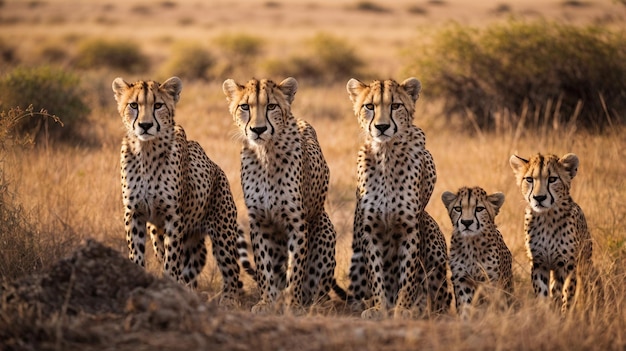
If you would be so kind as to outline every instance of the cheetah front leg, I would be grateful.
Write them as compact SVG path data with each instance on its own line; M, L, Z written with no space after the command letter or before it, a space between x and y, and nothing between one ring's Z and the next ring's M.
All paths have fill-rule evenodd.
M307 268L309 273L306 286L307 292L306 301L315 304L323 302L329 299L328 294L332 288L332 284L336 263L335 257L336 231L327 213L322 211L315 224L311 226L309 241L308 263Z
M154 252L158 262L163 263L164 257L164 233L162 227L159 227L149 222L147 224L147 229L150 234L153 246Z
M417 225L407 227L413 230L408 230L404 235L404 239L400 244L399 251L400 272L398 290L398 296L394 310L394 317L399 318L411 318L411 309L416 299L416 294L419 290L423 297L428 292L423 288L424 280L419 278L424 278L424 274L419 274L420 271L423 272L424 268L416 258L420 257L419 246L419 239L417 235L418 231Z
M145 265L145 261L144 257L145 251L146 229L147 222L144 216L136 211L128 209L132 205L128 205L126 209L124 217L125 221L125 228L128 248L129 250L129 259L143 268Z
M380 239L384 234L379 231L373 232L371 225L367 224L364 227L364 235L366 250L367 272L369 289L372 293L371 303L367 305L372 306L362 312L361 317L365 319L381 319L385 317L387 312L387 303L388 299L384 284L384 268L382 244Z
M300 309L306 305L305 296L305 285L307 273L308 239L307 235L308 231L308 224L303 220L295 220L294 220L288 240L287 282L287 286L285 291L286 304L292 308Z
M572 303L576 289L577 281L575 265L568 265L566 264L562 267L554 271L554 280L552 288L552 294L557 304L561 304L561 312L565 313L568 311Z
M272 261L276 256L278 248L275 243L275 231L273 227L268 225L263 225L260 213L249 209L250 227L250 236L254 260L256 268L256 280L261 293L261 299L251 309L252 313L260 314L272 312L276 308L275 304L279 293L278 287L280 278L279 275L274 273L276 263Z
M534 262L532 266L531 278L534 291L536 297L542 297L547 298L549 295L549 291L550 271L544 267Z
M163 270L164 274L172 278L176 281L184 285L186 284L182 277L183 257L183 247L182 218L179 216L171 213L165 216L170 219L165 222L165 226L164 230L165 234L164 241L164 255Z

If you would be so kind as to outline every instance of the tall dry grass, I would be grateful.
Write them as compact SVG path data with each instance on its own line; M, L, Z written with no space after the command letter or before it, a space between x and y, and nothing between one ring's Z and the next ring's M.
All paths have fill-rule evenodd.
M506 199L496 222L514 256L516 308L504 311L489 307L479 312L467 323L452 315L411 324L405 329L394 330L395 322L380 322L388 340L401 340L406 348L482 350L623 349L626 344L626 197L625 127L617 127L601 135L547 123L533 130L500 123L493 133L476 128L470 133L440 118L441 101L419 100L414 122L426 131L427 143L437 166L438 180L427 210L440 225L448 241L452 228L440 197L443 192L467 185L479 185L489 192L504 191ZM82 238L95 238L125 253L126 247L122 216L119 165L119 144L124 132L109 85L120 72L102 69L82 73L86 80L88 103L92 111L81 126L81 134L94 141L87 147L50 142L46 146L3 148L0 153L0 205L13 209L22 228L3 226L2 240L13 240L10 235L31 235L33 243L13 252L18 256L30 255L36 265L28 270L14 272L13 276L46 269L52 262L68 253ZM584 314L561 315L542 305L533 297L522 229L524 203L508 163L511 153L527 156L537 152L576 153L581 161L579 172L573 182L572 195L585 212L594 241L594 260L602 276L606 299L600 308ZM414 40L414 19L401 2L391 5L392 14L377 23L377 14L354 12L348 8L358 2L322 0L314 7L301 2L274 8L264 7L248 26L256 36L271 37L280 28L285 36L273 40L266 53L273 56L286 46L297 52L298 42L320 28L330 31L351 29L345 37L362 49L370 67L383 78L396 74L399 65L397 49ZM362 139L343 82L314 87L302 82L292 108L294 114L311 122L317 131L321 146L331 170L331 181L327 209L338 232L336 276L345 287L351 252L350 246L355 196L356 154ZM238 133L229 114L219 81L185 81L176 119L186 130L189 138L199 141L211 158L225 170L238 206L240 222L245 226L247 222L239 175L239 148ZM34 12L16 2L7 4L8 11L17 6L10 44L22 41L17 52L27 65L38 60L36 48L44 41L62 42L65 48L106 31L116 36L126 35L129 27L110 16L111 8L138 18L142 25L151 21L115 0L89 15L101 18L82 20L86 11L68 11L64 2L41 2L58 17L53 27L33 17ZM228 2L217 3L210 19L199 16L209 12L201 5L183 1L180 6L152 12L166 24L152 30L142 27L133 33L142 40L142 49L156 63L167 61L161 45L171 45L181 38L201 40L237 28L233 16L254 13L244 2L231 3L239 11L230 11ZM331 340L356 339L359 330L346 332L355 321L339 310L330 310L320 314L340 319L341 329L326 331ZM212 297L218 294L219 274L211 259L201 278L201 289ZM441 2L427 2L428 16L419 17L418 25L425 25L438 13L468 12ZM298 13L275 28L267 24L289 10ZM195 25L178 27L176 20L198 15ZM248 308L253 302L256 292L252 284L247 284ZM160 268L150 255L148 270L158 274ZM371 344L363 349L380 349L385 344ZM382 24L381 30L371 31L372 23ZM123 76L131 81L145 76ZM481 22L487 15L483 14L474 18ZM3 279L11 277L1 270ZM321 324L334 323L330 318Z
M427 209L439 223L449 242L451 226L440 197L442 192L466 185L480 185L489 192L501 191L506 194L506 201L496 221L514 256L515 292L518 307L507 311L488 308L471 318L481 326L479 331L452 316L433 321L429 328L450 334L440 341L442 349L456 343L468 344L467 349L479 349L488 346L504 349L566 348L574 345L579 349L612 347L626 343L622 332L626 326L626 269L626 215L623 210L626 200L625 173L623 127L604 135L593 135L565 130L553 131L547 127L540 131L508 129L495 133L472 134L451 130L433 117L434 102L419 100L415 121L427 134L427 146L433 155L438 170L438 182ZM594 239L594 260L602 275L607 300L599 309L565 318L538 304L531 291L529 266L524 249L522 227L524 203L508 164L508 157L514 153L526 156L536 152L575 153L581 158L579 173L573 182L572 195L584 210ZM100 147L83 148L51 143L48 148L12 148L3 154L4 179L39 235L37 240L75 246L79 238L96 238L125 253L119 178L119 152L117 143L108 142ZM337 276L344 285L349 264L352 221L354 208L355 158L362 137L342 84L323 88L301 87L293 106L294 114L311 122L316 129L331 171L331 183L327 207L339 234ZM241 222L247 223L239 178L239 141L219 85L215 83L192 83L185 86L177 112L177 120L186 128L189 138L199 141L209 156L225 170L236 198ZM93 136L108 141L122 138L123 132L112 96L109 111L101 111L97 119L103 122ZM218 294L219 274L211 261L202 275L201 289L211 296ZM50 262L65 250L41 250L42 262ZM249 304L253 303L257 291L248 283ZM159 268L153 258L147 269L158 274ZM479 335L468 335L467 327ZM329 316L343 313L328 310Z

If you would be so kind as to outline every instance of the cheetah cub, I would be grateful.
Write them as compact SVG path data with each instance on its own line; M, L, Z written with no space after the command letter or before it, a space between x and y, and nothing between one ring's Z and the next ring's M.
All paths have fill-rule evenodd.
M448 211L453 227L450 251L450 265L455 296L457 313L461 314L465 313L467 307L472 304L477 293L483 284L493 285L502 290L509 298L513 292L512 267L512 256L495 224L494 220L505 200L504 194L496 193L489 195L480 187L463 187L456 193L447 191L442 194L442 200Z
M538 154L526 159L514 155L510 157L510 163L523 196L527 203L524 222L525 242L532 269L531 278L535 295L545 297L551 296L564 313L573 304L578 282L594 270L592 263L592 242L583 211L570 196L571 181L576 176L580 160L575 154L569 153L562 157Z
M155 254L163 266L164 274L191 288L197 288L197 277L206 263L207 253L204 238L208 235L212 242L213 252L222 275L223 287L220 304L226 306L236 306L241 285L239 278L240 269L238 262L240 258L244 267L249 268L245 240L237 224L237 213L229 183L223 170L208 158L201 146L195 141L187 140L185 132L174 120L176 104L179 100L183 84L179 78L173 77L161 84L154 81L125 82L122 78L116 78L111 84L121 117L127 131L121 146L121 169L125 227L130 259L143 267L144 260L146 233L151 236Z

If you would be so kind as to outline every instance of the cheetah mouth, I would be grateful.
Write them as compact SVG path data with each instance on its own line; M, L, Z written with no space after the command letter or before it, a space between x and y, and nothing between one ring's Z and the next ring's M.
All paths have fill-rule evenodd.
M142 141L148 141L154 138L156 136L147 132L143 132L138 134L137 133L137 138Z

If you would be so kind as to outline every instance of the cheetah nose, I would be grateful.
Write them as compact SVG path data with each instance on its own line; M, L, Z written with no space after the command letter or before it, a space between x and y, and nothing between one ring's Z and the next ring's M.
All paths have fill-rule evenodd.
M390 125L391 124L376 124L375 127L377 129L382 133L384 133L388 128L389 130Z
M154 124L150 122L148 123L140 123L138 124L140 128L141 128L145 131L148 131L153 125Z
M464 228L469 228L470 224L471 226L473 222L473 220L461 220L461 223L466 227Z
M263 126L261 127L250 127L250 130L256 134L259 135L266 131L267 129L267 127Z
M544 201L547 197L546 195L539 195L537 196L533 196L533 199L540 203Z

